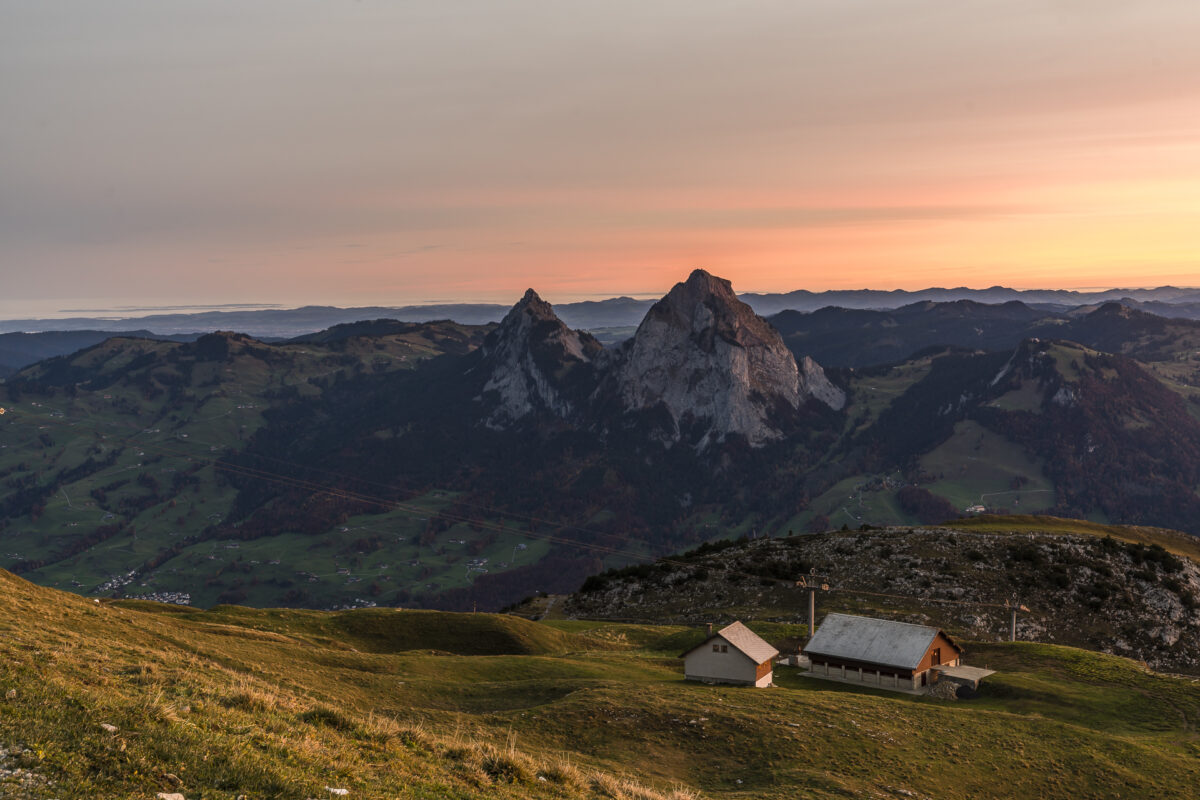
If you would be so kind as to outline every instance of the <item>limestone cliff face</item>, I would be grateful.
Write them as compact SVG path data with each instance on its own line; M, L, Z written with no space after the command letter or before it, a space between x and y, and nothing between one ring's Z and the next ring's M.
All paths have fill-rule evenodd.
M783 436L777 417L797 408L809 393L836 401L836 390L817 365L807 358L803 385L799 367L777 331L736 297L729 282L698 269L649 310L633 339L627 343L615 366L617 390L626 410L644 410L663 405L676 426L669 439L679 439L682 426L699 424L708 430L699 443L701 447L734 433L744 435L754 447Z
M789 417L811 396L838 410L845 404L845 394L828 380L820 366L807 357L798 364L776 330L736 297L729 282L698 270L651 308L633 338L609 353L590 335L569 329L531 288L483 343L478 368L485 375L478 400L485 406L484 424L501 430L529 417L554 418L578 427L602 431L626 412L665 409L667 424L656 422L654 436L669 445L685 437L702 448L731 434L742 434L753 447L784 437Z
M584 380L579 368L586 368L601 351L601 346L590 335L571 330L556 315L551 307L530 288L483 344L481 365L487 376L479 400L488 406L486 426L501 429L535 413L547 413L563 419L571 417L577 410L575 386Z
M801 395L809 395L835 410L841 410L846 405L846 393L829 380L822 367L809 356L805 356L799 363L799 385Z

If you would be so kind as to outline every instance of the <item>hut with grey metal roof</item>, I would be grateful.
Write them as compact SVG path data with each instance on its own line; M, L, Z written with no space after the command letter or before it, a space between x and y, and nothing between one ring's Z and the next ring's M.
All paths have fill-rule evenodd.
M773 659L779 655L779 651L753 632L738 620L713 634L710 624L708 637L704 641L680 655L684 660L686 679L702 681L708 683L723 683L766 687L771 685L773 673L772 666Z
M938 669L961 666L962 649L940 629L933 627L873 618L832 613L827 615L802 652L811 662L809 675L905 691L919 691L937 679Z

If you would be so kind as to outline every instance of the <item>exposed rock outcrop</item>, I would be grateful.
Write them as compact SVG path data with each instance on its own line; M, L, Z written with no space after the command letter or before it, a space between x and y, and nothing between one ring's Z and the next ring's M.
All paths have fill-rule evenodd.
M545 412L563 419L571 417L577 409L572 387L583 381L577 369L590 364L603 348L589 334L571 330L555 314L551 307L530 288L481 346L482 364L488 375L480 399L490 405L485 424L493 428L503 428L536 412Z
M655 411L661 414L653 435L669 445L686 438L700 449L731 434L743 435L752 447L785 437L797 409L811 396L837 410L845 406L845 393L829 380L820 366L807 356L798 364L776 330L736 297L729 282L698 269L650 309L633 338L607 353L591 335L569 329L531 288L480 347L480 367L486 376L478 399L486 405L484 423L499 430L534 415L545 415L583 427L602 430L626 412Z
M801 395L809 395L835 410L841 410L846 404L846 393L830 381L821 366L810 357L806 356L799 361L799 387Z
M857 612L855 591L884 593L894 600L872 614L920 624L934 624L960 636L981 641L1008 639L1010 618L1001 602L1016 595L1032 611L1019 615L1018 639L1071 645L1147 661L1153 668L1200 674L1200 563L1157 546L1089 535L1044 533L1025 529L997 532L961 528L896 528L734 542L674 558L651 569L632 567L595 576L562 604L568 618L640 620L690 625L727 617L721 610L736 609L739 615L803 621L807 608L807 593L787 589L793 579L813 569L838 590L821 596L823 611ZM772 579L781 581L771 588L762 584Z
M682 428L692 423L708 429L697 444L701 447L730 434L743 434L751 445L760 445L784 435L778 420L781 413L796 409L809 393L824 395L839 403L835 391L815 362L811 362L803 388L797 364L778 332L736 297L729 282L698 269L651 308L632 339L627 343L617 365L617 391L626 410L647 410L662 405L675 426L668 439L679 440Z

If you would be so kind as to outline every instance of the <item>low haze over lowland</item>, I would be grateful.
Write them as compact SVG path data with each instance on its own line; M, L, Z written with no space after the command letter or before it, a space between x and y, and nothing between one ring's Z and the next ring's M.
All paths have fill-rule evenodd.
M703 798L1195 798L1200 771L1200 97L1200 10L1187 2L749 3L301 2L0 2L0 799L216 800L433 797L688 800Z

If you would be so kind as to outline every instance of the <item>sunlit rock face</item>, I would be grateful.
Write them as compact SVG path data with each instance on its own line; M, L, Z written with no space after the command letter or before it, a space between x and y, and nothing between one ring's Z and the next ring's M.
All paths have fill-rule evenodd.
M546 413L564 419L570 418L578 411L570 388L578 376L574 374L579 367L590 364L602 348L589 334L571 330L555 314L551 307L530 288L483 344L481 366L488 372L480 400L487 402L489 410L484 424L499 430L535 413Z
M650 309L633 339L627 343L616 367L619 397L627 410L646 410L662 405L675 423L674 439L678 440L682 426L700 424L708 428L698 445L703 446L734 433L742 435L755 447L784 435L774 420L781 411L795 410L803 400L799 367L777 331L736 297L729 282L698 269ZM806 384L819 384L825 375L814 362Z
M736 433L754 447L782 438L797 409L811 396L837 410L845 404L845 393L829 381L821 367L809 357L797 363L777 331L736 297L729 282L698 269L650 309L633 338L607 353L589 334L569 329L531 288L482 345L479 366L485 376L479 401L485 405L484 423L494 429L505 429L526 418L557 419L577 427L603 433L612 424L622 425L626 412L656 411L653 437L669 445L686 438L700 449Z
M810 357L806 356L799 363L799 388L802 396L806 395L811 396L833 409L839 411L845 406L846 400L845 392L830 381L821 366Z

